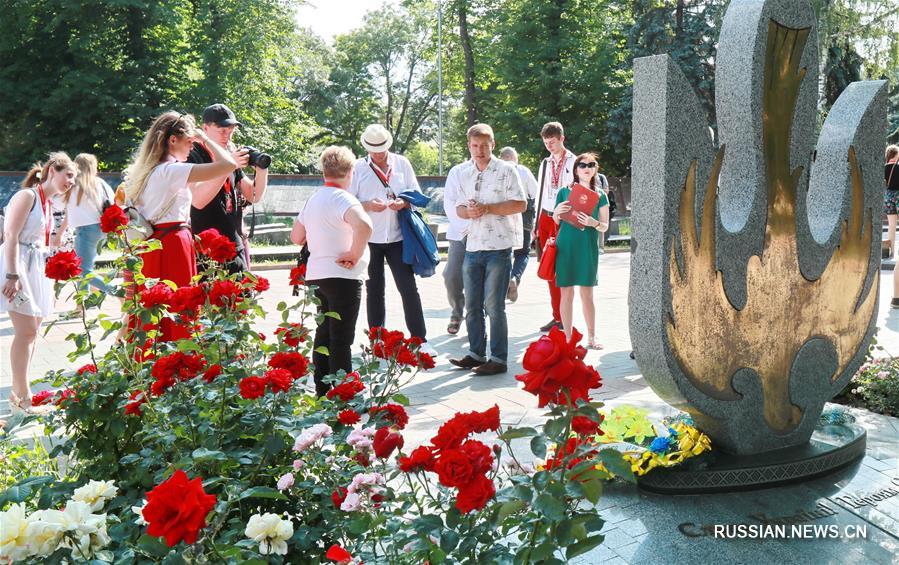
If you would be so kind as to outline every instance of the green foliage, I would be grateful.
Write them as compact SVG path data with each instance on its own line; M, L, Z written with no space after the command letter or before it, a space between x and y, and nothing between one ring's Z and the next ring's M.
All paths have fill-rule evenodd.
M875 412L890 416L899 416L899 358L888 358L870 359L866 362L853 377L845 391L850 399Z

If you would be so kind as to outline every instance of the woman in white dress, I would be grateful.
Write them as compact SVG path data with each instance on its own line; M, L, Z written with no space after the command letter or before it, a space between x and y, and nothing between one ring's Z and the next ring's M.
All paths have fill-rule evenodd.
M66 215L62 230L75 229L75 253L81 260L81 266L84 276L92 272L97 254L97 246L104 235L101 229L100 220L105 204L114 202L114 194L111 188L98 174L98 160L93 154L83 153L76 156L74 160L78 170L75 187L65 194ZM101 277L90 278L90 284L102 292L108 293L108 287Z
M46 164L35 164L22 182L22 189L13 195L5 209L4 236L0 251L0 312L8 312L14 329L14 337L9 351L12 371L12 386L9 402L12 411L32 411L28 371L34 351L37 334L43 318L52 313L54 304L53 283L44 274L52 226L52 197L66 193L74 184L76 175L75 163L63 152L50 153Z

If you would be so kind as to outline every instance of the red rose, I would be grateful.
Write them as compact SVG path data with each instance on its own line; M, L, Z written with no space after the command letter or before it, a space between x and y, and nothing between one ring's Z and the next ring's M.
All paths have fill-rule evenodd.
M563 332L557 328L553 328L548 335L543 336L529 346L524 357L523 366L528 372L521 375L516 375L516 379L524 383L524 390L538 396L538 406L543 407L552 402L557 404L589 398L589 390L600 386L600 377L593 367L587 366L583 361L587 349L576 345L582 336L577 330L573 330L571 339L567 342Z
M294 379L298 379L307 373L309 365L308 359L300 353L294 352L278 352L269 360L268 365L273 368L285 369L289 371Z
M455 506L461 513L465 514L473 510L480 510L484 508L489 500L492 499L496 492L493 482L487 477L483 475L478 475L471 483L459 488Z
M355 371L346 375L343 381L326 393L328 400L338 396L342 401L347 402L353 398L356 394L364 389L364 385L361 381L359 374Z
M203 287L190 285L192 286L182 286L175 290L169 302L170 306L169 309L171 312L194 316L198 310L202 307L206 299L206 294Z
M87 364L78 369L77 372L79 375L83 375L86 373L97 373L97 365L90 363L92 364Z
M342 564L347 563L352 560L352 555L346 550L340 546L334 543L328 550L326 554L326 558L332 561L335 561Z
M241 295L242 289L240 285L234 281L225 279L227 280L218 280L213 283L212 288L209 293L210 304L221 307L235 306Z
M416 356L412 351L412 350L405 346L400 347L396 357L397 362L403 365L412 366L414 367L418 365L418 360Z
M216 497L205 493L199 476L190 481L184 471L179 469L168 479L146 494L147 503L142 512L143 517L148 523L147 534L156 537L164 536L167 546L172 547L182 541L191 544L196 542L199 530L206 526L206 517L215 505Z
M434 368L436 365L435 361L430 354L426 353L418 352L418 365L423 369L428 370Z
M351 409L345 409L338 414L337 418L338 422L344 425L352 425L359 422L361 420L361 416L355 411Z
M207 369L204 374L203 378L207 383L211 383L217 376L221 375L222 371L222 366L218 364L214 364Z
M252 286L256 292L262 292L267 290L271 287L267 278L261 277L256 277L255 283L250 277L245 277L242 281L243 286Z
M436 462L432 448L428 446L420 446L411 452L409 456L401 456L399 459L399 466L402 472L414 472L419 470L434 471Z
M130 402L125 405L125 414L128 415L142 416L142 412L140 406L148 400L143 390L134 390L129 397Z
M459 447L468 436L473 433L480 433L490 430L498 430L500 426L498 404L486 411L482 412L458 413L440 427L437 434L432 438L431 443L439 449L449 449Z
M300 342L305 342L309 334L309 330L305 328L302 324L296 323L289 323L287 327L280 327L275 330L275 334L278 335L285 344L291 347L298 347Z
M163 379L158 379L151 384L150 392L155 396L159 396L165 392L169 388L175 384L175 380L171 378L165 378Z
M174 294L171 288L162 281L149 288L144 288L140 293L141 304L146 308L151 308L157 306L170 304Z
M251 376L243 379L239 382L240 393L243 398L250 399L257 399L265 394L266 380L255 376Z
M467 440L461 445L460 450L470 463L475 474L485 474L492 469L494 459L492 449L480 441L474 440Z
M67 281L74 277L78 276L82 271L80 267L81 260L74 251L59 251L49 258L46 264L45 271L45 275L49 278L59 281Z
M495 405L484 412L472 412L467 414L471 428L474 433L482 433L488 431L498 431L500 426L499 413L499 405Z
M440 483L449 487L460 487L469 483L474 477L476 473L466 453L456 449L452 449L442 451L439 458L436 463L435 468Z
M154 363L151 373L157 380L163 380L175 378L184 381L196 377L205 366L205 361L203 357L196 353L186 354L182 352L175 352L159 358Z
M59 392L59 395L55 403L58 406L62 406L67 403L70 399L74 401L78 400L74 390L69 388L66 388Z
M571 437L562 445L557 447L552 457L547 460L545 465L546 469L554 469L560 467L564 464L565 458L574 455L581 447L590 445L589 442L577 437ZM577 457L571 457L565 466L570 469L582 462L585 458L589 458L596 454L596 450L588 450Z
M575 416L572 420L572 429L579 435L594 435L598 433L600 424L585 416ZM602 415L600 415L600 423L602 420Z
M408 348L403 332L394 330L393 331L380 327L372 327L369 331L369 338L371 342L372 350L373 355L380 358L389 359L396 357L398 361L402 363L415 365L417 361L414 354ZM402 354L404 359L400 360L398 356ZM413 341L412 344L417 343Z
M290 371L280 368L274 368L266 372L264 376L268 386L271 388L272 392L288 392L294 380Z
M404 443L404 439L398 432L391 431L388 427L383 427L376 430L373 440L373 447L375 455L380 458L385 459L390 456L395 449L401 449Z
M305 263L291 269L289 275L290 279L289 284L292 286L301 286L305 284L306 268L307 268Z
M100 224L102 232L107 233L117 230L120 226L124 226L128 224L129 218L122 208L115 204L108 206L101 216L100 220Z
M205 254L215 261L221 263L225 263L234 259L236 255L236 244L227 237L220 234L215 228L206 230L197 235L200 241L199 249L201 253Z
M335 508L339 509L346 497L347 493L347 489L339 486L337 490L332 491L331 498Z
M369 467L371 463L368 454L364 452L358 452L353 456L353 460L357 462L360 466L365 467Z
M48 403L55 394L52 390L44 390L36 393L32 395L31 402L31 406L40 406Z
M409 420L408 416L404 408L397 404L388 404L384 406L378 406L372 407L369 411L369 416L373 419L380 418L394 425L400 429L404 429Z

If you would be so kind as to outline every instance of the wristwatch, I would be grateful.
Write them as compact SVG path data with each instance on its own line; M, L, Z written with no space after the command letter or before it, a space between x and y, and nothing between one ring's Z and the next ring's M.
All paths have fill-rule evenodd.
M16 273L6 273L6 274L5 278L9 280L17 280L19 279L19 275Z

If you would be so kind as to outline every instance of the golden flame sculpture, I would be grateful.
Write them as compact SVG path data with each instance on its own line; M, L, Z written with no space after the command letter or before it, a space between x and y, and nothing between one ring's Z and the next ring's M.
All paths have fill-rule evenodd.
M851 178L851 212L843 223L839 243L823 273L815 280L808 280L801 274L797 238L797 185L804 169L789 170L791 127L800 85L807 71L798 65L810 30L787 28L771 20L768 30L762 124L763 151L766 161L767 215L763 252L748 259L746 283L747 303L740 309L735 308L727 296L720 271L716 269L716 210L718 179L724 159L724 146L717 152L703 200L699 234L695 231L696 161L689 168L679 206L680 238L671 242L668 265L671 287L671 310L666 332L672 351L687 378L703 394L719 400L737 400L740 396L732 387L733 374L744 367L756 371L762 383L765 421L775 433L786 433L799 425L803 410L791 400L788 377L798 350L813 337L826 339L835 347L838 365L830 380L837 380L861 346L876 305L879 272L874 272L874 282L865 289L872 239L872 209L865 208L864 188L855 150L851 146L847 155ZM678 262L677 245L683 257Z

